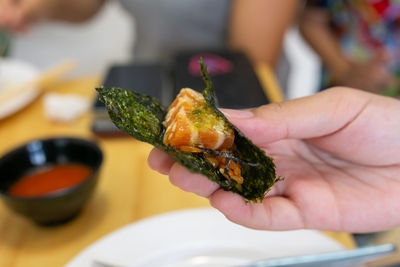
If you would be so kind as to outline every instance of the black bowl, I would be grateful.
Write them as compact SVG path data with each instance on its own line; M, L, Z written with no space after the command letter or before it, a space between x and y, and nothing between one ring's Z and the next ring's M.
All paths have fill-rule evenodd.
M101 150L95 143L83 139L62 137L64 138L53 138L33 141L19 147L0 158L0 196L8 207L40 224L46 225L64 223L77 215L92 194L98 179L98 173L103 157ZM78 163L93 169L91 176L76 185L41 196L29 197L21 197L13 196L8 193L9 188L19 179L30 170L49 165L66 164L69 163Z

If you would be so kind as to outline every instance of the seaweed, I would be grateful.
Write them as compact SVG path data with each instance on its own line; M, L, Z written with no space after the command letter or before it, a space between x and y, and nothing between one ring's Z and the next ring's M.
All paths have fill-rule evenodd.
M242 176L244 180L242 184L238 184L236 181L227 179L219 170L215 168L207 161L202 153L194 153L181 151L171 146L165 146L163 142L163 134L165 130L163 122L167 112L167 109L161 105L159 101L153 97L138 93L132 90L126 90L115 87L108 88L104 87L96 88L99 93L99 98L105 105L111 119L118 128L139 140L149 143L171 155L175 161L184 166L192 172L203 174L211 180L219 184L222 188L239 194L249 201L261 201L272 185L279 180L275 174L275 167L272 158L268 157L265 152L257 147L238 130L235 126L231 124L217 107L217 101L207 69L203 62L200 60L201 69L205 87L203 94L207 104L217 115L222 118L234 129L235 137L234 145L236 148L231 160L237 160L242 163L241 166Z
M105 105L108 111L110 118L117 127L140 141L147 142L155 146L159 147L163 145L161 137L164 131L163 121L167 111L160 103L158 100L150 96L140 94L132 90L126 90L114 87L109 88L101 87L96 89L99 94L99 98Z

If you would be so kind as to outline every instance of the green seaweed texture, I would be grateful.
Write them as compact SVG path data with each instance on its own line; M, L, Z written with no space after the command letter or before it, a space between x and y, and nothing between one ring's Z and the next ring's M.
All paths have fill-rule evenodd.
M117 127L140 141L147 142L171 155L175 161L181 164L194 173L201 173L225 189L239 194L249 201L261 201L273 184L279 180L276 176L275 171L275 166L272 159L266 155L264 151L260 149L256 146L248 139L233 125L224 116L217 108L217 102L210 78L206 67L202 61L200 61L203 79L205 84L203 95L208 106L214 110L218 116L222 118L230 124L234 130L235 134L235 139L234 144L236 148L234 156L238 158L243 162L247 162L252 164L241 164L241 169L244 180L243 184L239 185L233 180L229 181L203 157L202 153L193 153L180 151L170 146L163 145L163 134L165 130L163 122L167 112L166 108L162 106L158 100L147 95L140 94L132 90L125 90L120 88L112 87L108 88L104 87L96 88L99 94L99 98L105 105L108 111L110 118Z

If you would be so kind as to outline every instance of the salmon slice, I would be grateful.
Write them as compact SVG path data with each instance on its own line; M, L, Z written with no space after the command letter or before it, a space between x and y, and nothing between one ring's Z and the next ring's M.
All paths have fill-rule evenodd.
M241 171L239 163L235 162L231 160L228 165L226 158L225 158L221 156L216 156L214 155L206 154L206 158L213 166L219 170L221 174L222 174L229 180L235 180L238 184L242 184L243 182L243 178L241 175Z
M220 150L232 147L234 140L234 135L233 131L225 121L217 116L210 108L206 106L205 100L201 94L189 88L183 88L169 108L166 118L165 123L166 130L164 136L164 144L176 147L188 151L191 146L195 152L200 152L198 148L204 148L214 150Z
M180 92L169 108L164 122L166 129L164 136L164 144L175 147L179 150L196 153L202 152L210 163L224 176L229 180L235 180L240 186L243 182L239 163L227 159L220 155L228 154L233 146L234 140L234 133L232 128L221 118L217 116L213 110L206 105L203 95L189 88L183 88ZM207 153L204 149L208 150Z

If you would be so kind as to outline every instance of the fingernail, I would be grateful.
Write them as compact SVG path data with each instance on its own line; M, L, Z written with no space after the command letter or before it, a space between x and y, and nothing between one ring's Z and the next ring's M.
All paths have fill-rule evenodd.
M221 109L221 111L227 118L238 119L248 119L253 117L255 115L249 110L243 110L225 109Z

